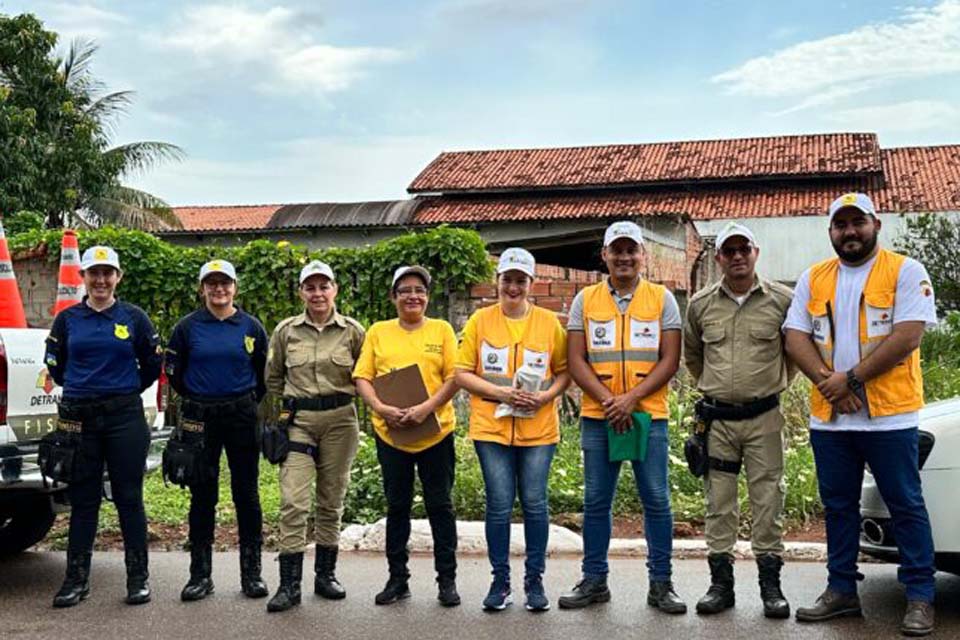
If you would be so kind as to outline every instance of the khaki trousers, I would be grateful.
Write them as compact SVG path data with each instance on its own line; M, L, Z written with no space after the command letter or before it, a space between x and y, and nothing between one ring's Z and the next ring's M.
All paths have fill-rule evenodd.
M785 489L783 474L784 465L783 417L778 407L752 419L740 421L714 420L711 425L708 445L710 457L731 461L742 461L746 477L748 494L752 516L752 549L755 554L783 554L783 516ZM706 510L705 535L710 554L732 554L737 538L739 522L738 475L710 469L705 479Z
M318 446L319 452L317 461L302 452L291 452L281 465L279 475L281 490L280 521L280 553L296 553L304 550L308 543L308 519L316 498L315 535L316 543L323 546L338 546L344 499L347 491L351 466L358 448L358 423L354 404L327 411L298 411L289 432L291 441Z

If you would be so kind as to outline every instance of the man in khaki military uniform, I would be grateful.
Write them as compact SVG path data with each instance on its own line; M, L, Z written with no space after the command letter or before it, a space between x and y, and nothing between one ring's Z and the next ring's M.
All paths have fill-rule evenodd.
M742 224L730 223L718 234L716 259L724 278L699 292L689 302L684 330L685 364L704 396L698 412L709 424L708 448L710 463L705 479L706 508L705 529L712 585L696 607L699 614L713 614L734 606L733 550L738 532L738 472L744 466L753 518L752 547L758 563L760 588L765 617L789 618L789 606L780 589L780 571L783 563L782 514L784 503L783 470L784 466L783 417L779 408L779 394L786 388L794 372L785 353L781 328L793 296L790 288L761 278L754 272L759 250L752 232Z
M316 502L315 525L316 536L315 593L327 599L342 599L346 593L335 576L341 519L351 465L358 447L358 421L353 401L355 394L352 372L364 339L364 329L358 322L337 312L335 302L338 289L332 269L322 261L312 261L300 273L300 294L305 306L304 313L284 320L276 328L270 340L266 369L267 390L276 397L282 396L284 409L293 413L293 421L289 428L290 452L280 468L281 499L280 542L280 587L268 604L268 611L282 611L300 603L303 554L308 542L307 524L315 489Z

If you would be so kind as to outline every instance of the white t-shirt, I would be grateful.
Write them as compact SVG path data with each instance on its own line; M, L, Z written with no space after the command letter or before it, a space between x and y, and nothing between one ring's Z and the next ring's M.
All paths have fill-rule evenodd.
M835 339L833 355L834 371L848 371L860 362L859 327L859 305L865 283L876 258L862 265L853 267L840 264L835 301L834 317ZM908 321L925 321L927 329L935 327L937 322L935 304L929 277L923 265L908 257L900 269L896 288L893 324ZM811 415L810 424L811 429L856 431L869 430L874 431L910 428L918 426L920 416L915 412L870 418L865 408L854 414L838 414L833 422L824 422ZM810 297L809 268L800 277L794 290L794 296L783 327L811 334L813 330L812 319L807 307Z

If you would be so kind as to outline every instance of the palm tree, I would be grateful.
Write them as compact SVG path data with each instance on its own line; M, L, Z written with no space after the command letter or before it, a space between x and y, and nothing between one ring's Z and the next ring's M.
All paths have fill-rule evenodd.
M117 177L104 193L96 197L83 198L80 212L73 217L75 222L95 227L107 223L130 228L145 229L180 228L180 222L167 203L157 196L122 184L119 177L145 172L163 162L180 161L185 157L184 151L174 144L157 141L139 141L107 148L103 153L118 169ZM105 85L90 73L90 62L98 47L91 41L75 40L59 64L62 82L74 98L74 107L82 111L98 124L102 135L107 142L115 131L117 117L126 114L135 92L126 90L107 93Z

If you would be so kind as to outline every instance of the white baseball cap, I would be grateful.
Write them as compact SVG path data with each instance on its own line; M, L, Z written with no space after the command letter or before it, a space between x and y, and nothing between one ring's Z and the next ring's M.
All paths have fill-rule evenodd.
M716 246L718 249L722 248L725 242L732 237L742 237L748 240L754 247L758 246L754 235L749 228L737 222L730 222L721 230L716 239Z
M97 245L89 248L83 253L81 260L81 270L85 270L94 266L103 265L110 266L120 271L120 265L118 255L114 249L110 247Z
M299 283L302 284L309 278L315 275L319 275L326 276L331 282L335 281L334 273L331 267L322 261L314 260L304 266L300 273L299 279Z
M201 268L199 274L199 281L202 282L206 276L216 273L219 273L228 276L231 280L236 281L237 279L235 268L230 262L223 260L215 259L204 264Z
M394 273L391 286L394 287L400 279L407 275L413 274L421 277L424 281L426 286L429 287L432 279L428 270L422 266L416 265L408 265L397 268Z
M606 229L604 237L603 247L607 247L619 238L627 238L632 240L639 245L643 246L644 242L641 228L635 223L628 221L619 221L612 224Z
M862 193L855 193L851 192L840 196L831 203L828 212L828 222L832 222L833 218L838 211L845 208L855 208L861 211L865 214L870 215L876 218L876 209L874 204L870 197Z
M512 247L505 250L500 256L497 268L497 273L501 274L507 271L516 270L523 272L532 278L535 277L535 258L530 252L522 248Z

